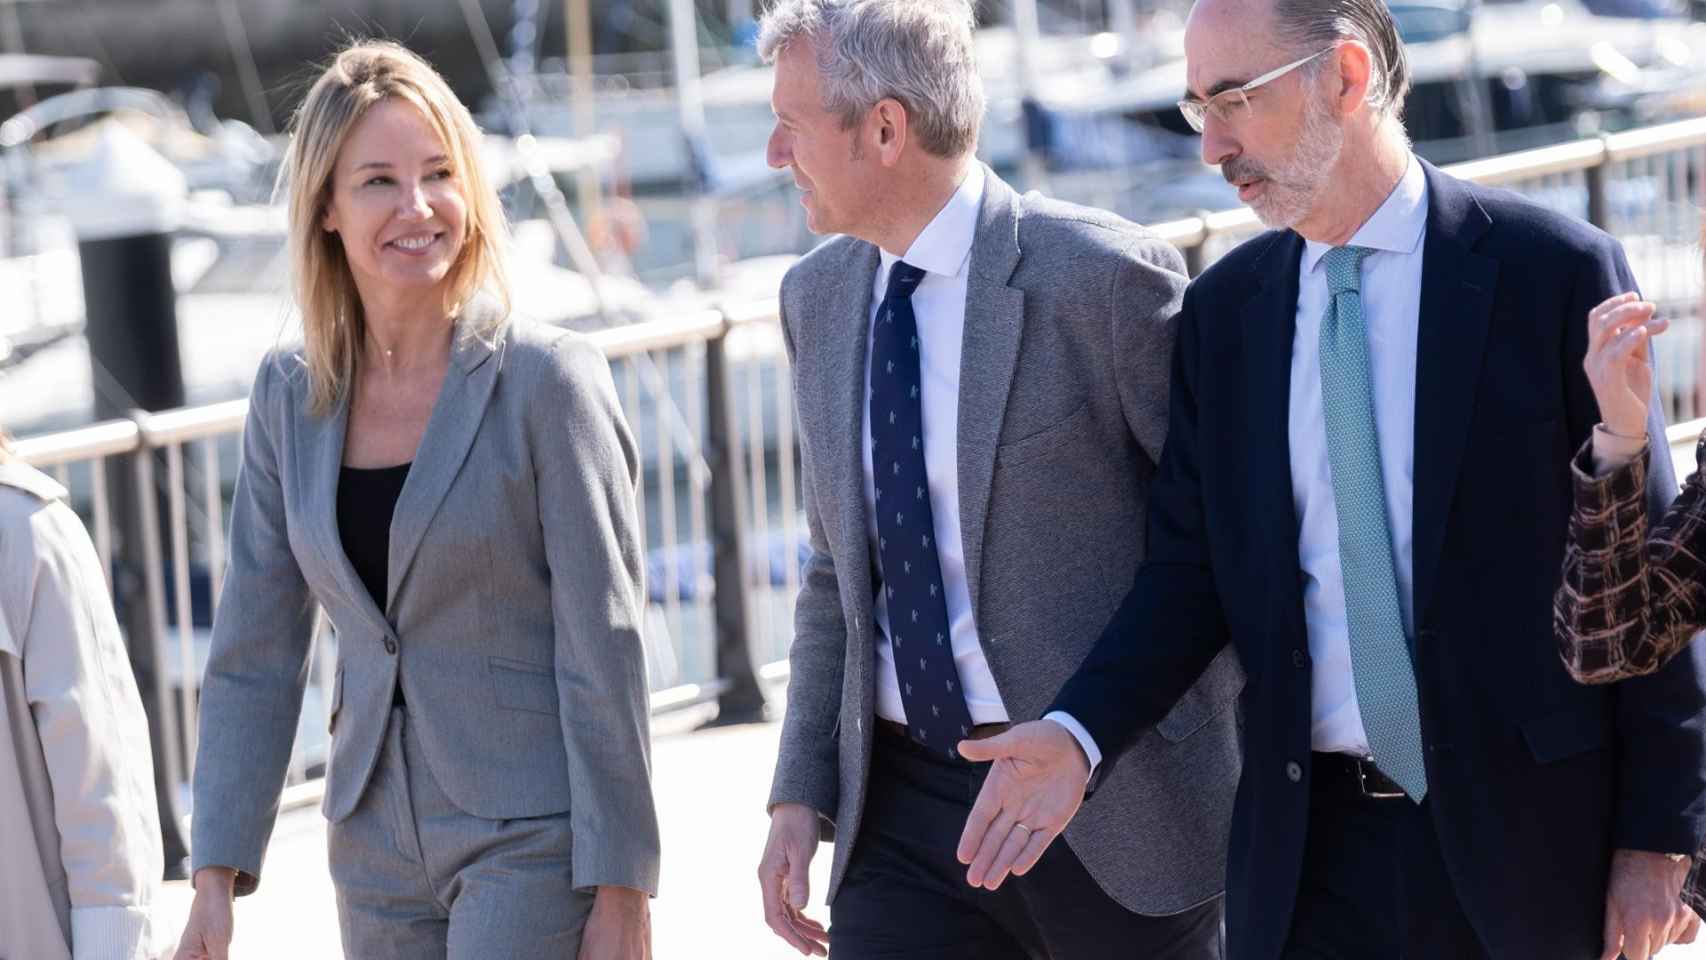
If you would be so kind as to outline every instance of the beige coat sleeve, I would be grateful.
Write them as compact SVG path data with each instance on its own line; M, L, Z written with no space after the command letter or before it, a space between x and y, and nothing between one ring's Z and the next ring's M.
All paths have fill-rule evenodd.
M7 576L3 602L23 667L24 692L42 750L71 908L72 953L76 959L147 957L152 945L149 917L162 873L162 853L146 720L95 551L77 516L61 502L38 502L25 516L1 516ZM21 502L14 491L5 491L7 506Z

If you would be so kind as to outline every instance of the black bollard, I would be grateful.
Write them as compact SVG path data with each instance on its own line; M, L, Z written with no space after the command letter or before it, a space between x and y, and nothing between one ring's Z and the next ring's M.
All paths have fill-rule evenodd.
M172 233L180 219L186 184L179 170L118 124L107 124L90 158L70 171L63 204L78 235L96 420L128 419L138 411L158 411L184 406L185 396L170 259ZM178 793L166 749L167 737L188 718L167 725L167 713L176 709L171 692L156 671L157 651L166 638L155 634L147 593L145 562L164 563L164 556L148 557L146 544L167 542L167 536L149 537L148 518L170 516L163 496L153 505L143 504L135 478L139 466L131 457L106 462L114 539L113 594L148 723L167 879L183 879L187 873L188 847L178 810ZM157 456L146 449L135 457Z

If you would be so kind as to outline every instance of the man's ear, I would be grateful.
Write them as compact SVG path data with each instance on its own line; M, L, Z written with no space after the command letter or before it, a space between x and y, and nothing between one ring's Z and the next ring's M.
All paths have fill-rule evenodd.
M1338 89L1334 92L1339 112L1343 115L1349 115L1365 103L1372 83L1374 66L1372 54L1365 45L1357 41L1346 41L1339 44L1334 55L1338 66Z
M886 98L878 103L873 110L875 140L879 155L885 166L891 166L898 161L910 137L909 118L903 105L895 98Z

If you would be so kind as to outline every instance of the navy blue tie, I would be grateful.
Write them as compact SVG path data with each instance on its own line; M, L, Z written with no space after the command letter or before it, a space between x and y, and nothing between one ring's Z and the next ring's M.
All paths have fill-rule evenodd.
M944 587L937 550L924 449L918 328L911 297L926 274L922 269L898 261L892 266L887 292L879 308L874 330L869 411L881 574L887 602L890 636L910 738L924 746L958 760L955 743L969 734L972 723L953 656Z

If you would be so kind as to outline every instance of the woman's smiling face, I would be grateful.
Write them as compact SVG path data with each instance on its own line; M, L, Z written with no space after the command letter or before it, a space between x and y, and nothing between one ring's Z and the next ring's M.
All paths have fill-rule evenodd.
M412 294L442 284L460 257L466 239L467 203L447 145L424 114L408 100L388 99L372 106L354 126L342 146L335 165L322 227L338 235L363 300Z

